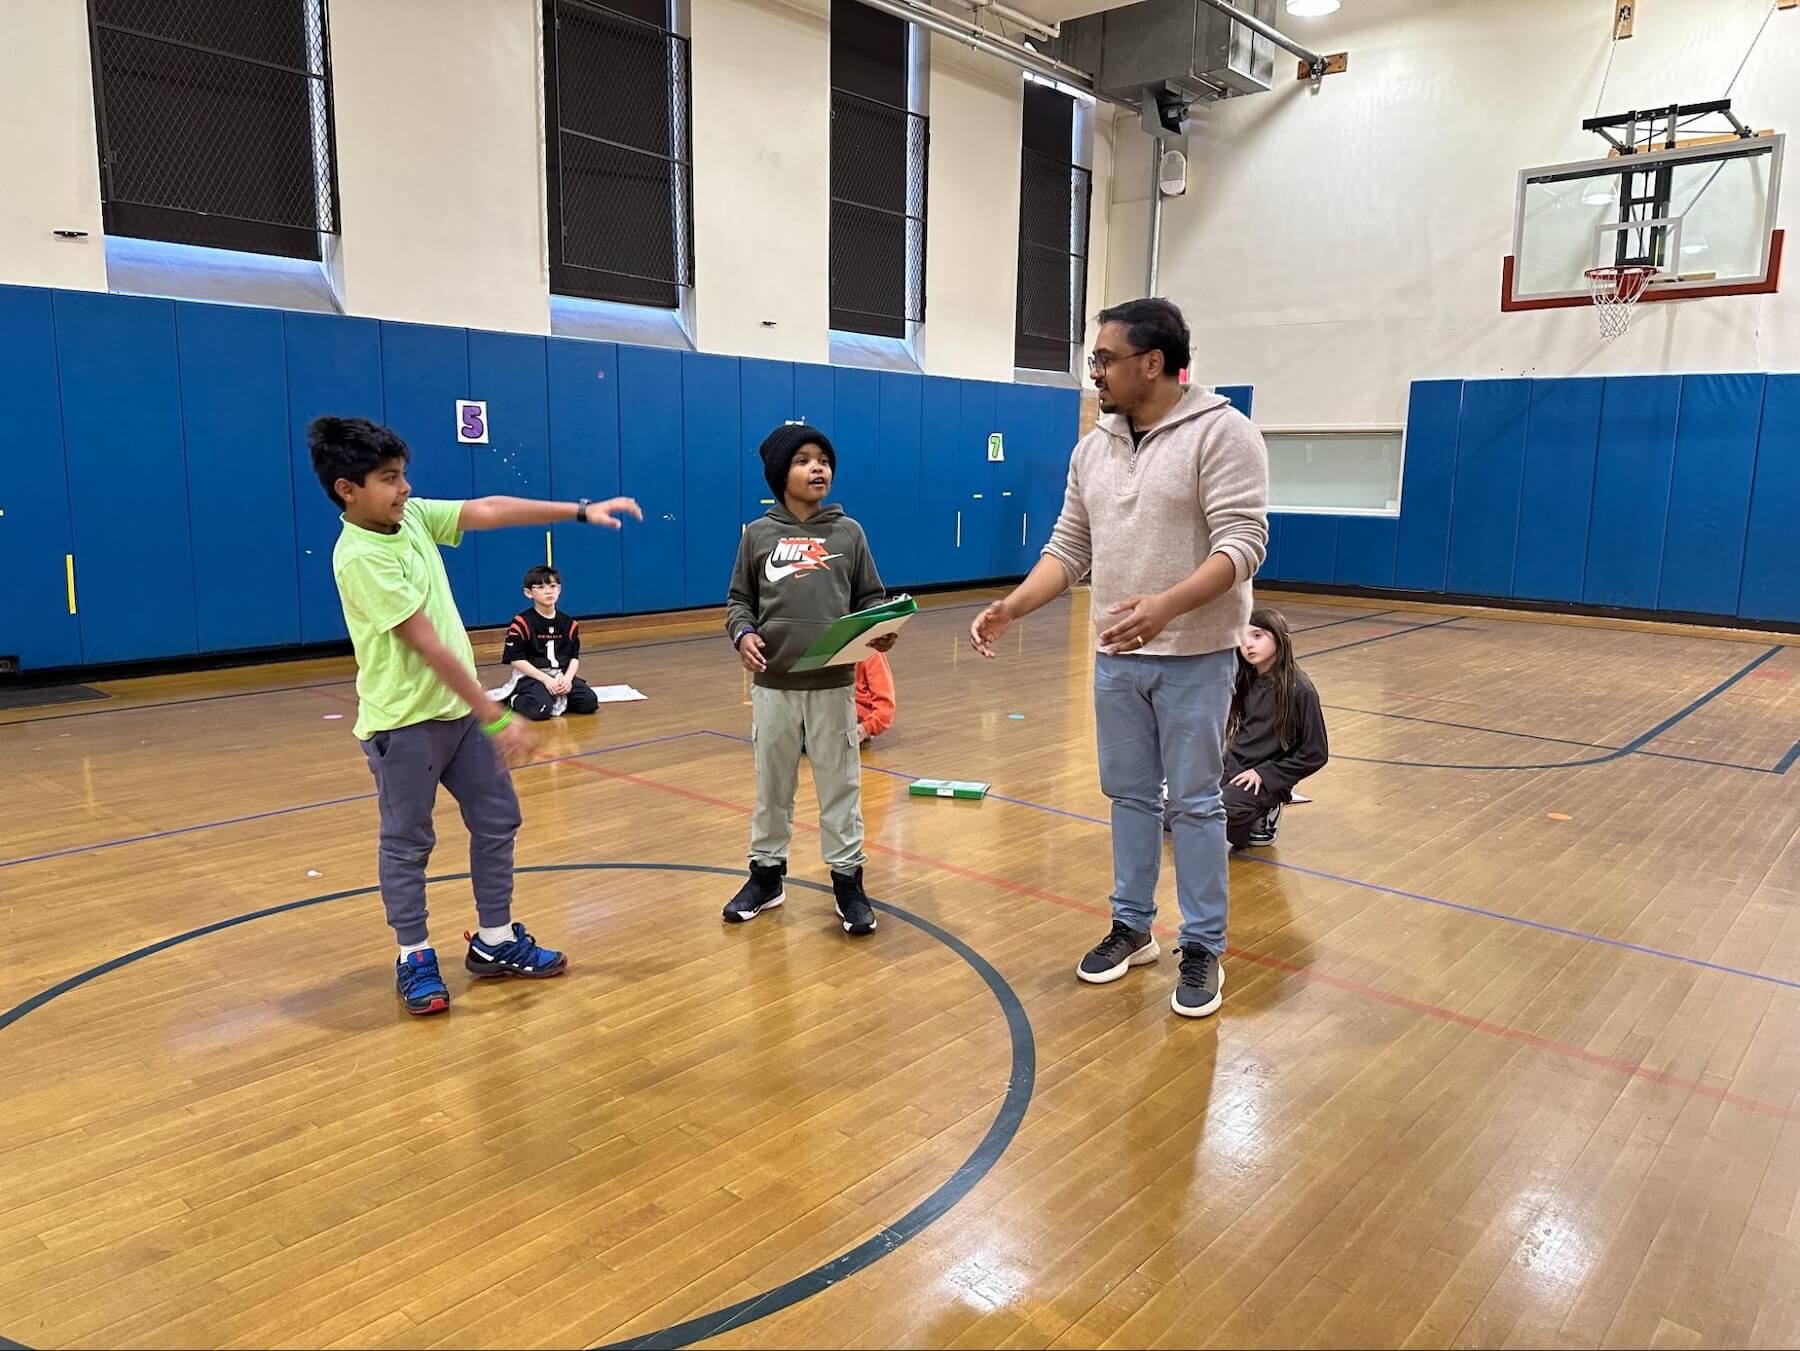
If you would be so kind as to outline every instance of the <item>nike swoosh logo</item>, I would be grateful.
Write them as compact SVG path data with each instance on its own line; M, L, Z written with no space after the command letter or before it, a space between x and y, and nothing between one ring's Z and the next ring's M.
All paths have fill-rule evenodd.
M819 570L817 565L844 556L840 554L827 554L800 564L776 565L772 556L765 560L765 578L771 582L777 582L801 570Z

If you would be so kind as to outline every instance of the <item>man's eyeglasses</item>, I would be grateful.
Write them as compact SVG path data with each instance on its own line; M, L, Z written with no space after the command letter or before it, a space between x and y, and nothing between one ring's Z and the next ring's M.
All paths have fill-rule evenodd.
M1116 354L1103 352L1090 353L1086 362L1088 372L1095 375L1103 374L1114 362L1145 354L1148 349L1141 349L1137 351Z

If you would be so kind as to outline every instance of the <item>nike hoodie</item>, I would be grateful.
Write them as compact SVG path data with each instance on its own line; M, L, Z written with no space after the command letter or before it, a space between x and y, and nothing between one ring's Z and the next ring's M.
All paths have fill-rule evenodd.
M885 594L862 527L835 505L825 505L807 522L801 522L779 503L743 531L731 581L726 612L726 630L735 645L747 629L762 637L768 669L755 675L754 684L771 689L808 690L847 687L854 683L855 667L848 664L795 673L790 667L835 620L881 601Z

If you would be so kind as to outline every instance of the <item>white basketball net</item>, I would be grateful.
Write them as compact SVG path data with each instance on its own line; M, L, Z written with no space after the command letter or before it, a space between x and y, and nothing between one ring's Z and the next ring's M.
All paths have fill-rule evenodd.
M1635 305L1651 284L1662 275L1657 267L1646 265L1595 267L1586 272L1602 338L1609 342L1621 337L1628 331L1635 313Z

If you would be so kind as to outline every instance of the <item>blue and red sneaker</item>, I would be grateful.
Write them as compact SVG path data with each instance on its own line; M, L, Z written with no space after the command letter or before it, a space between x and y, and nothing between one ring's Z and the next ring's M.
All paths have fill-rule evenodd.
M464 933L469 945L464 967L478 978L505 977L539 979L560 976L567 968L565 953L540 947L520 922L511 924L512 940L492 945L485 943L478 935Z
M424 948L413 952L396 964L398 994L410 1014L427 1015L447 1011L449 1007L449 992L440 974L436 954L431 948Z

